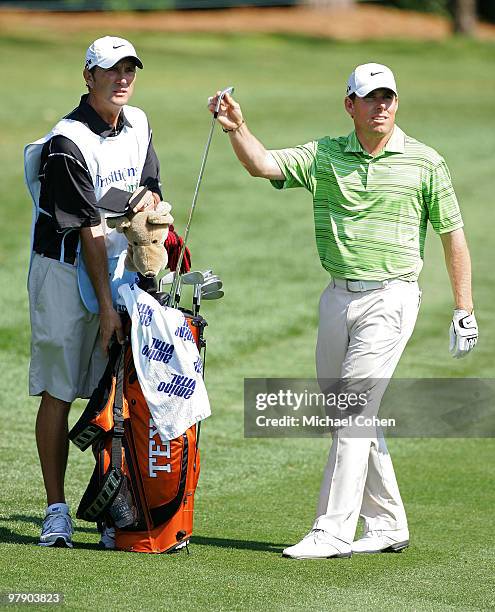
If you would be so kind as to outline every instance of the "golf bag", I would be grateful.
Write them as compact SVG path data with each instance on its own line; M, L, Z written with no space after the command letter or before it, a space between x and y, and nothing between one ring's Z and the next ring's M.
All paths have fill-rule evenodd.
M163 440L154 423L137 377L130 342L122 346L116 344L111 347L107 369L81 417L69 434L70 439L83 451L92 445L96 463L92 477L78 509L77 518L116 527L116 548L120 550L152 553L171 552L186 545L191 537L193 525L194 495L200 473L199 424L193 425L174 440ZM205 345L202 333L206 323L202 317L186 315L186 319L200 351ZM130 336L130 319L126 318L126 337Z

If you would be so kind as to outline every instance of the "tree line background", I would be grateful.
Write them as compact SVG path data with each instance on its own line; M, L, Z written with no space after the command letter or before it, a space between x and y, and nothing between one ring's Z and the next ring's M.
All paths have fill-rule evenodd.
M221 8L241 6L290 6L302 4L327 8L338 7L344 7L351 8L359 3L371 3L401 9L413 10L447 15L452 17L455 31L467 34L472 33L478 19L495 23L495 0L0 0L0 7L27 8L53 10L72 10L76 11L95 10L139 10L198 9Z

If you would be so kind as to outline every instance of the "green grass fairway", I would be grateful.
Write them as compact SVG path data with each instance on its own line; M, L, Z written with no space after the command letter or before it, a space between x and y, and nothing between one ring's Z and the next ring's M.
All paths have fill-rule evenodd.
M106 33L95 29L81 35L35 31L0 37L0 53L7 70L0 108L2 126L0 224L0 319L1 417L0 592L62 592L70 610L291 610L295 611L358 610L487 610L495 608L493 526L495 445L493 439L392 439L390 445L413 535L410 549L402 555L356 556L350 560L299 562L280 558L282 548L299 540L312 524L320 480L329 445L329 439L260 440L243 438L243 381L245 377L313 377L318 298L327 281L316 255L310 195L300 190L279 194L266 182L249 177L234 159L226 135L216 130L190 236L195 268L213 267L225 281L226 299L204 305L208 337L207 382L214 415L202 427L202 472L196 498L195 533L188 555L160 556L99 552L94 526L78 522L74 550L43 549L36 546L45 501L33 432L38 400L26 396L29 338L26 285L31 207L23 182L22 147L46 133L58 118L75 107L83 90L81 73L84 51L91 40ZM271 148L295 145L323 135L348 133L352 127L343 110L344 85L351 68L366 61L385 62L396 71L401 98L398 124L410 134L445 154L462 207L473 261L476 313L482 337L471 357L455 362L447 352L452 300L439 238L430 233L422 277L423 303L416 329L397 371L396 377L493 377L495 351L493 251L494 205L495 49L493 45L455 40L448 43L343 43L284 36L218 36L115 32L132 39L144 61L133 103L144 108L151 119L167 199L171 200L179 232L185 224L210 123L205 100L217 89L234 84L249 126ZM67 480L68 500L75 511L92 469L92 458L72 447ZM70 417L74 423L84 404L78 401Z

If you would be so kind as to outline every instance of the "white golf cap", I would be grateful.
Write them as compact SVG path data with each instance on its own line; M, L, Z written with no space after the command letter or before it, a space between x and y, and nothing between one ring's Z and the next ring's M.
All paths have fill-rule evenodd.
M394 76L391 70L387 66L375 63L368 63L356 67L349 77L348 82L346 96L354 93L359 97L364 97L372 91L379 88L386 88L391 90L397 95L397 88Z
M122 38L110 36L105 36L94 41L87 50L86 55L85 67L89 69L98 66L104 69L110 68L123 59L129 57L134 59L138 67L142 69L143 65L135 50L134 46L128 41Z

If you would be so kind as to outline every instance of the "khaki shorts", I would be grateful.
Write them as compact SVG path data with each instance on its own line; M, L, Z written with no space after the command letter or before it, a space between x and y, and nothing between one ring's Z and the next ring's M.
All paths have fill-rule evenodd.
M29 395L39 395L46 390L51 396L64 401L71 402L76 398L88 398L98 383L104 371L107 360L100 346L99 337L99 316L89 312L84 308L79 295L76 267L38 254L34 254L28 281L31 327L31 358L29 374Z

